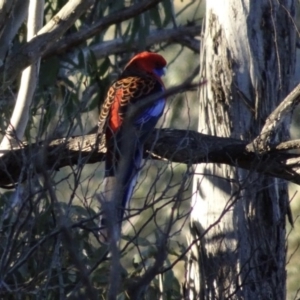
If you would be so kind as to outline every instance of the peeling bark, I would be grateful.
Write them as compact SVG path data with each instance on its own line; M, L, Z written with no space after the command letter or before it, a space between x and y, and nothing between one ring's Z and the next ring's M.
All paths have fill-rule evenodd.
M207 233L192 251L189 267L194 271L188 272L186 289L190 299L285 299L285 216L288 211L288 199L286 183L280 180L222 165L210 164L200 164L196 170L196 174L210 174L210 176L195 175L191 222L192 231L191 239L199 238L204 231L222 215L222 220ZM206 25L201 62L202 69L201 76L208 79L208 83L200 94L199 132L220 136L253 140L262 130L265 120L291 90L295 61L295 32L292 19L295 13L294 1L238 1L207 1ZM279 140L286 140L288 136L287 119L273 133L265 135L262 147ZM194 289L189 288L191 282Z

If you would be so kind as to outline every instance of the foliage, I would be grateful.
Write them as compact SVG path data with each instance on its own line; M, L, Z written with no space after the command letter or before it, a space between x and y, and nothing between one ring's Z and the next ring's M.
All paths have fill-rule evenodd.
M85 167L83 161L79 161L77 166L58 170L53 166L46 170L47 163L42 155L33 154L30 163L31 167L23 170L31 178L9 191L2 189L0 200L0 275L0 299L58 299L86 297L90 299L104 299L112 282L109 276L111 262L107 252L107 245L101 243L98 238L99 206L95 195L100 192L103 177L101 163ZM96 1L58 38L43 46L45 50L34 48L33 56L41 59L38 84L30 109L30 118L27 125L24 140L28 143L85 133L95 130L100 106L104 99L108 85L115 79L133 53L145 49L156 51L172 50L173 59L188 48L194 52L198 50L199 42L190 31L199 32L199 4L196 0L179 3L167 0L143 10L138 10L130 17L124 17L126 10L141 4L134 1ZM184 262L185 247L178 238L188 218L187 202L190 182L187 170L181 166L147 162L137 188L136 197L140 198L133 206L126 222L120 247L121 261L120 273L122 285L117 292L119 299L126 299L131 286L149 270L159 255L163 255L162 265L155 271L147 287L142 293L146 299L179 299L182 293L180 282L182 278L175 266ZM0 92L2 134L7 129L20 83L22 67L14 80L1 68L3 86ZM20 53L27 44L25 12L22 21L12 37L6 52L1 59L4 69L13 55ZM83 32L109 17L119 20L102 27L79 42L71 43L60 52L59 44ZM44 6L44 24L48 24L67 2L47 0ZM22 0L11 5L6 1L8 11L12 14L17 14L15 9ZM1 31L2 35L12 29L7 26ZM42 170L40 175L35 174L36 169Z
M79 158L77 165L58 170L55 165L49 166L43 154L31 153L29 169L23 166L20 182L25 173L29 179L10 190L0 189L0 299L105 299L120 278L120 287L114 291L117 299L182 299L185 295L185 272L189 263L186 254L195 242L186 240L189 220L192 170L185 165L148 160L143 167L143 171L136 187L134 198L123 225L120 252L119 278L111 278L112 258L107 253L107 245L102 243L98 237L100 206L96 196L101 194L103 177L102 162L86 166L84 160ZM130 57L135 53L145 49L162 53L167 58L169 74L164 80L166 86L186 80L198 66L200 44L199 40L202 11L202 1L188 0L184 1L160 0L75 1L45 0L44 12L44 24L50 24L56 14L69 3L92 3L80 12L70 9L65 16L67 21L74 12L79 16L66 27L64 21L54 23L60 28L54 38L49 38L54 28L48 28L41 37L39 46L28 48L26 19L28 0L4 0L4 8L0 9L0 73L2 81L0 92L0 112L1 140L8 127L19 91L21 74L24 68L41 58L38 82L30 108L30 113L23 142L32 143L83 134L95 131L100 107L104 100L108 86L118 75ZM185 129L195 129L199 109L195 105L195 91L189 91L170 99L160 126L170 126ZM296 271L293 289L299 289L298 276ZM299 245L297 240L292 246L297 250ZM61 159L61 153L57 153L57 159Z

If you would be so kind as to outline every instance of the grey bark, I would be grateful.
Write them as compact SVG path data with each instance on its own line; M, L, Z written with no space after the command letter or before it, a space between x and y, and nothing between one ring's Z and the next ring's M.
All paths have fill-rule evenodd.
M210 174L209 176L197 175L194 180L194 195L192 203L191 228L191 239L201 239L190 255L187 271L186 294L187 299L285 299L285 283L286 279L285 262L285 216L289 210L287 188L286 183L280 180L257 174L254 170L250 172L222 165L210 164L197 166L196 174ZM293 20L295 12L294 1L233 1L208 1L201 64L202 68L201 75L209 81L200 94L199 132L221 136L253 140L260 132L269 114L291 90L295 61L295 31ZM264 148L270 142L287 139L288 135L287 118L272 135L267 134L262 137ZM258 139L255 145L262 147Z

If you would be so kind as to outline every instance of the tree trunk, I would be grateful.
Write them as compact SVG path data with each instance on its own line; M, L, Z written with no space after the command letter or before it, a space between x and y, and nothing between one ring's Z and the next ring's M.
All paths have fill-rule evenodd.
M192 202L191 227L191 240L201 240L192 249L186 268L186 299L285 299L286 291L285 257L286 253L285 236L285 216L288 210L287 184L282 180L271 178L228 166L213 164L199 164L196 169ZM225 1L207 0L205 31L201 56L201 76L207 79L207 84L200 92L199 132L221 136L252 140L257 136L269 114L292 88L295 60L295 30L293 20L295 12L295 1L289 0L276 1L272 0L253 1L249 0L237 0ZM288 122L284 122L272 140L285 140L288 135Z

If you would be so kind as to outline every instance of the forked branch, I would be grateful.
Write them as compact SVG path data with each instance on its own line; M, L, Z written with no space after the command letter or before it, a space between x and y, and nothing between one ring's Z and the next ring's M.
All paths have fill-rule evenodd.
M276 129L278 124L292 109L298 102L300 90L300 84L271 114L266 123L261 135L251 143L241 140L206 135L194 131L169 129L156 129L146 143L144 157L192 165L202 163L221 163L245 169L288 180L295 183L300 184L300 155L296 153L289 153L289 150L300 149L300 140L286 141L278 144L269 144L265 147L257 148L253 146L257 139L262 138L263 134ZM87 135L60 139L28 145L22 145L18 148L7 152L0 160L0 186L15 184L23 181L35 173L40 173L42 167L51 170L58 170L63 167L78 164L93 163L102 161L106 152L104 139L94 134ZM146 98L142 105L137 107L134 111L130 112L129 119L137 113L142 108L158 98L165 97L177 93L183 89L194 87L196 85L187 80L183 84L168 90L153 97ZM38 161L47 163L39 164Z
M206 163L222 163L234 166L288 180L295 183L300 184L300 177L299 170L300 166L299 159L300 155L288 153L286 150L281 150L279 145L272 146L271 150L264 153L253 152L247 149L248 142L235 139L211 136L192 131L169 129L157 129L153 133L145 146L145 150L144 157L160 160L189 164ZM4 155L0 160L0 186L18 183L27 179L33 171L40 174L41 168L46 168L50 170L58 170L63 167L78 164L93 163L103 161L106 151L104 139L99 143L99 147L96 147L97 134L79 136L54 140L49 143L38 143L30 145L23 145L22 148L12 150ZM300 150L300 140L291 146ZM46 165L41 165L37 163L40 161L46 161ZM277 146L280 150L276 150Z

